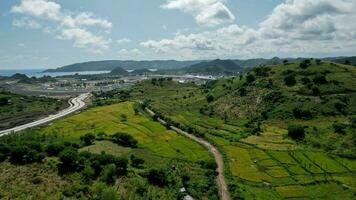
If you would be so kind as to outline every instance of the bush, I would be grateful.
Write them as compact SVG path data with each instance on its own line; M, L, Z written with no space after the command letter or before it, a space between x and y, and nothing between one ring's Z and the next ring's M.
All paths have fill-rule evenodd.
M112 137L112 141L117 144L127 147L129 147L136 148L138 143L138 142L135 138L130 135L126 133L119 133L121 132L114 134Z
M297 125L292 125L288 127L288 136L292 138L294 140L303 140L305 137L305 132L304 127Z
M0 100L0 106L4 106L8 104L9 99L6 97L1 97Z
M132 154L130 158L132 167L138 168L142 168L143 164L144 164L145 160L141 158L139 158L133 155Z
M256 79L254 75L250 74L249 73L246 77L246 79L247 83L251 83L255 81Z
M106 166L105 166L102 171L101 174L100 180L107 184L112 185L115 183L117 175L117 169L115 164L111 164Z
M10 158L10 162L14 164L19 164L21 165L28 164L36 162L40 162L44 159L44 155L34 150L29 148L26 146L17 146L11 149Z
M294 117L298 119L304 119L309 120L313 118L313 116L311 112L312 111L302 109L298 107L299 108L294 108L293 111Z
M214 160L210 160L208 161L201 161L200 164L201 164L203 168L212 170L216 170L217 169L217 165L215 161Z
M66 148L68 149L64 149L59 155L59 159L61 163L58 165L60 172L64 172L62 173L68 172L72 172L78 170L79 164L79 157L77 151L73 150L74 149Z
M81 173L83 177L84 181L84 182L88 182L94 178L95 176L95 172L92 167L88 166L86 166L82 171Z
M290 87L290 86L294 86L296 84L296 80L294 75L289 75L285 77L284 80L285 84Z
M6 160L7 159L7 155L6 155L2 153L0 153L0 162L2 162Z
M326 79L325 75L322 75L320 74L318 75L313 78L313 82L316 84L320 85L321 84L327 84L328 82Z
M311 81L308 77L303 77L301 80L304 85L307 85L312 82Z
M87 133L89 134L86 134L82 136L80 136L80 140L84 143L85 146L89 146L92 145L96 138L95 137L93 134Z
M334 131L337 133L341 134L345 134L346 132L346 130L348 126L346 124L342 123L334 123L333 126Z
M312 89L312 94L316 96L320 95L321 93L318 87L317 86L313 86Z
M158 187L163 187L167 185L168 184L168 180L167 175L165 171L166 170L159 169L161 170L155 169L151 169L148 173L147 179L148 177L148 182L153 185L160 186Z
M206 98L208 103L212 103L210 102L214 101L214 96L210 95L209 94Z
M309 60L305 60L301 62L299 66L301 67L299 68L305 69L309 67L311 63L311 61Z
M45 148L45 152L46 152L48 156L58 156L59 153L64 150L65 147L64 144L60 143L50 143L52 144L48 144Z

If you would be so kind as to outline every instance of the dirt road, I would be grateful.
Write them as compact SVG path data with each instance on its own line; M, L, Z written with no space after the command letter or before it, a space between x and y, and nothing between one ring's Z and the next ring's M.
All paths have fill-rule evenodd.
M217 178L217 183L219 190L219 195L221 200L230 200L230 196L224 175L224 163L222 154L219 152L217 148L213 146L213 145L202 138L197 137L178 128L174 126L170 126L170 128L178 133L183 135L199 143L208 149L213 155L218 167L217 168L218 175ZM147 108L146 109L146 110L149 114L153 116L155 113L151 110ZM165 125L167 124L164 120L160 119L158 119L159 122Z

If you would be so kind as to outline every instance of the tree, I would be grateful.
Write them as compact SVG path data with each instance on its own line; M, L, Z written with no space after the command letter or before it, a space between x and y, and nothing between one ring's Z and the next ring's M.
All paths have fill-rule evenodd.
M209 94L206 98L208 103L212 103L210 102L214 101L214 96L210 95Z
M87 134L86 134L82 136L80 136L80 139L84 144L86 146L92 145L95 140L95 136L93 134L89 133Z
M333 124L333 128L335 132L340 134L344 134L346 133L347 125L343 123L337 123L337 122Z
M247 83L251 83L255 81L256 79L254 75L252 74L248 74L246 77L246 79Z
M132 167L137 168L141 168L145 161L144 159L140 158L137 157L132 154L130 157Z
M1 97L0 100L0 106L4 106L8 104L9 99L6 97Z
M290 87L295 85L296 84L296 80L294 75L289 75L285 77L284 80L285 84Z
M288 60L283 60L283 64L286 65L288 64Z
M299 68L305 69L309 67L311 63L312 62L308 59L303 61L302 61L299 66L301 67Z
M158 169L151 169L148 174L147 179L148 177L148 182L153 185L155 185L161 187L166 186L168 184L168 180L167 175L165 171L166 170Z
M11 149L10 158L10 162L14 164L20 164L22 165L36 162L40 162L43 160L44 156L44 155L34 150L29 148L26 146L16 146Z
M58 166L60 171L64 173L68 172L72 172L77 170L78 169L79 159L78 152L73 149L69 148L65 148L59 155L59 159L61 163Z
M86 166L82 171L81 173L83 177L84 181L85 182L89 182L91 180L95 177L95 172L91 166Z
M313 82L316 84L320 84L318 85L323 84L327 84L328 82L326 79L325 75L322 75L320 74L318 75L313 78Z
M311 81L308 77L303 77L301 80L304 85L307 85L312 82Z
M102 171L101 174L101 178L100 176L101 181L102 181L107 184L111 185L115 183L117 175L117 169L115 164L110 164L106 166L105 166Z
M136 148L138 143L138 142L135 138L130 135L126 133L119 132L119 133L114 134L112 137L113 142L115 143L123 146Z
M292 125L288 127L288 136L292 138L294 140L303 140L305 137L305 132L304 127L297 125Z
M313 86L312 89L312 94L316 96L320 95L321 93L318 87L317 86Z
M345 60L344 64L347 65L351 65L351 62L349 60Z
M322 60L318 59L316 59L316 64L319 65L322 63Z
M48 144L45 148L45 152L46 152L48 156L58 156L59 153L63 150L64 150L65 147L64 144L60 143L52 143Z

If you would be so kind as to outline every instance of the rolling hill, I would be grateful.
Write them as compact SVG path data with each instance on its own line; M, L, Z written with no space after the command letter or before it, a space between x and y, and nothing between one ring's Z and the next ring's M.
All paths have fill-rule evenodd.
M222 60L219 59L208 62L203 62L196 64L190 66L179 70L185 73L201 74L214 75L219 74L230 75L237 74L243 71L244 69L238 65L232 60Z

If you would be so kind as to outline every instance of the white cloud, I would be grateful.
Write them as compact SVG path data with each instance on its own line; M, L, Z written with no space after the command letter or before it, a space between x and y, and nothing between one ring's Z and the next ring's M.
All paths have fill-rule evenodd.
M22 0L19 4L12 7L11 12L17 14L21 14L27 16L21 19L16 19L12 22L14 26L24 28L36 28L38 29L42 27L38 22L31 19L29 17L37 18L43 22L50 23L51 25L46 26L42 31L47 34L51 34L62 40L69 40L73 41L73 46L80 48L87 48L92 52L100 52L103 50L108 49L112 39L106 38L98 33L109 33L112 27L112 23L110 21L96 17L95 15L89 12L74 13L63 11L60 4L50 0ZM91 27L95 27L95 29L88 29ZM102 32L101 28L104 29Z
M116 43L120 45L125 43L129 43L132 41L128 38L123 38L116 40Z
M136 49L120 49L122 50L118 51L118 55L119 59L128 60L138 60L143 59L144 55L144 53L138 49L134 48Z
M259 27L255 29L244 26L240 26L235 24L215 30L192 34L184 34L179 32L174 38L157 40L149 40L141 43L142 47L154 50L158 56L171 56L175 54L184 55L184 58L193 58L193 59L218 57L225 58L241 57L245 58L252 57L262 57L280 55L295 55L300 56L314 54L345 52L351 52L356 50L356 23L353 23L356 18L356 0L286 0L285 3L278 5L266 19L260 23ZM218 1L211 0L203 1L181 0L183 1L171 1L164 7L169 8L185 9L186 12L194 11L200 5L209 5Z
M15 19L12 23L12 25L19 28L32 29L38 29L42 28L41 24L40 24L36 21L32 19L26 17L19 19Z
M232 13L224 4L225 0L170 0L165 4L160 7L167 9L178 9L191 14L195 17L196 22L200 25L213 26L225 23L230 23L234 21L236 17Z
M16 13L26 14L32 16L38 17L42 17L54 20L59 20L59 18L61 6L55 2L51 1L43 0L22 0L20 4L12 7L11 12Z
M74 40L74 46L80 48L94 47L92 49L94 50L95 47L100 47L104 49L105 49L109 48L109 44L112 42L109 40L107 40L100 36L93 35L92 33L84 29L78 28L75 28L71 29L64 29L58 37L59 39L68 40ZM95 50L96 51L100 52L99 50Z
M112 23L107 20L98 18L93 15L92 13L84 12L83 13L79 13L78 15L74 17L70 16L64 16L62 20L62 24L69 27L92 26L98 26L103 28L110 29L112 28Z

